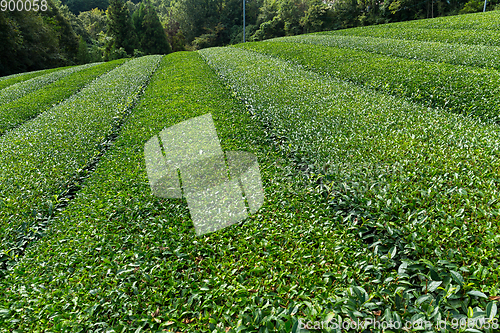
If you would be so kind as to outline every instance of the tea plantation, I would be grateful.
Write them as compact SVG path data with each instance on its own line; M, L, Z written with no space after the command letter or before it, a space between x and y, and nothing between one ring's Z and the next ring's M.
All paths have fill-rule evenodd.
M0 332L500 332L498 307L500 287L500 11L334 31L208 49L27 73L0 79ZM265 194L264 207L241 223L197 237L185 199L162 199L152 195L145 167L144 144L163 128L211 112L224 151L248 151L257 157Z

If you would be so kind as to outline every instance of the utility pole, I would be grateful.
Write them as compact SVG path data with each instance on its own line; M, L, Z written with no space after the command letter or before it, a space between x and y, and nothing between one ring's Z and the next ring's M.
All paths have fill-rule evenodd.
M245 5L246 0L243 0L243 43L245 43L245 27L246 23L245 18L246 18L245 11L246 3Z
M485 12L487 3L487 0L485 0L484 5L483 12Z

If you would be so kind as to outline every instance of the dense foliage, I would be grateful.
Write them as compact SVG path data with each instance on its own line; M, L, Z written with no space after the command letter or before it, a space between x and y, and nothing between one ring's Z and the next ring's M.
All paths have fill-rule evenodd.
M89 11L96 8L98 9L105 10L109 5L109 0L61 0L62 4L67 6L73 13L77 15L81 12Z
M470 45L458 43L453 43L409 40L380 37L376 38L360 36L325 34L310 34L306 35L286 37L282 38L276 38L268 41L291 42L322 45L345 49L351 49L401 58L423 60L433 62L438 62L475 67L486 68L500 69L500 47L496 46L476 45Z
M208 62L257 115L271 124L272 134L282 140L284 150L307 161L310 174L331 206L331 217L342 217L346 227L356 228L374 252L370 257L359 258L359 264L373 273L369 280L354 279L352 287L353 304L340 297L337 302L324 302L320 295L311 301L313 308L305 312L311 317L327 317L328 313L350 317L369 317L380 310L384 320L414 321L420 318L436 324L444 318L463 317L490 317L486 293L497 294L500 268L496 253L499 247L499 207L496 203L498 174L499 138L496 125L486 125L473 119L430 108L358 87L327 76L317 75L281 60L234 48L202 50ZM315 59L315 53L309 53L310 59ZM360 314L349 314L347 308Z
M109 8L107 11L108 25L108 34L112 39L108 46L114 51L115 51L121 48L125 50L128 54L132 54L134 50L139 47L137 38L128 8L122 0L111 0Z
M98 2L64 1L48 0L48 9L44 11L0 11L0 76L67 65L82 64L150 54L165 54L172 51L165 31L152 4L136 4L119 0L105 1ZM176 33L170 40L176 43L176 51L185 48L182 34ZM138 9L133 26L131 14Z
M138 43L141 51L147 54L167 54L171 52L171 47L167 39L167 36L153 7L150 3L146 4L146 6L142 2L134 12L132 17L133 25L138 37Z
M80 66L78 67L72 67L65 69L56 70L51 73L45 73L45 75L40 75L28 80L19 82L20 83L9 85L11 86L6 87L0 91L0 102L2 106L8 103L16 100L26 95L36 91L41 88L75 72L83 69L87 66Z
M60 102L65 100L76 93L81 89L98 77L119 65L123 61L116 61L103 64L98 64L84 65L77 67L64 77L49 85L43 86L38 82L27 81L26 83L32 86L36 86L39 88L23 97L9 103L2 103L0 106L0 135L8 130L18 126L27 120L33 118L49 109ZM9 90L16 90L20 88L20 83L11 87Z
M370 254L350 230L330 228L336 223L327 219L327 205L307 186L307 181L278 150L261 125L217 78L214 72L195 53L177 53L165 58L116 142L68 208L53 221L53 227L37 246L43 253L28 248L26 265L15 270L20 274L5 281L5 296L0 298L0 323L28 331L49 327L56 331L76 329L115 330L159 329L206 330L237 325L229 320L247 306L243 318L252 318L247 331L262 325L263 316L257 315L258 308L268 301L274 302L273 310L289 330L297 321L294 316L304 300L324 291L333 284L328 281L322 282L322 275L334 267L350 276L358 274L369 276L360 270L349 272L348 263L355 261L355 253L346 250L353 247ZM212 114L224 150L244 150L257 154L269 204L243 227L235 226L201 238L196 237L185 203L179 200L163 200L151 196L144 165L143 144L164 127L208 112ZM23 277L38 276L35 286L19 293ZM41 309L30 313L16 310L25 306ZM311 271L311 278L303 278L297 273L301 270ZM77 300L68 305L65 295L74 294ZM39 270L37 274L27 273L28 266ZM227 321L217 325L217 319L227 317ZM283 255L281 249L291 246ZM345 248L345 255L336 254Z
M81 42L82 53L81 62L108 60L147 54L166 54L172 51L167 35L151 2L136 4L119 0L111 0L106 12L96 8L90 11L80 13L77 17L71 14L76 30L83 31Z
M82 64L150 54L167 54L171 52L240 43L243 39L242 0L49 0L51 10L44 12L0 12L0 76L8 74L66 65ZM425 23L419 23L422 18L451 15L480 11L483 7L478 5L478 0L428 1L416 3L412 0L363 1L345 0L330 1L312 0L245 0L246 16L245 41L258 41L271 38L392 22L414 20L403 32L397 24L360 31L361 36L368 36L441 42L458 41L465 44L499 46L500 37L497 25L490 23L496 14L486 17L478 25L467 19L460 23L447 23L439 20L429 26ZM487 11L500 8L497 0L487 1ZM474 31L479 29L483 31L479 37ZM358 32L354 30L346 33L354 36ZM344 34L344 29L334 34Z
M498 306L500 299L500 189L499 74L495 61L497 54L483 56L457 39L434 41L435 31L468 32L477 20L476 43L498 29L497 14L489 13L319 34L185 52L11 76L0 80L0 115L17 123L0 137L0 332L284 332L380 332L497 333L500 328ZM144 144L165 127L211 112L223 150L245 150L257 156L265 193L265 202L260 211L238 224L197 238L185 200L156 198L149 187L144 158ZM367 320L378 321L379 328L320 328L319 320L352 325ZM140 5L132 8L131 25L141 16ZM395 39L382 34L393 29L405 32ZM300 329L299 320L314 322L310 330ZM407 326L411 329L381 329L380 325ZM377 38L362 36L363 30L380 34ZM412 32L421 31L419 40L410 39ZM483 42L480 50L496 50Z
M47 11L0 11L0 76L16 73L60 66L75 63L78 47L78 39L67 19L63 17L53 0L47 0L48 6Z
M2 185L0 192L2 207L0 214L0 231L1 247L0 262L5 263L5 258L14 258L22 250L37 231L39 224L44 222L53 212L62 195L69 189L69 184L96 154L103 142L113 129L116 122L126 115L137 96L155 68L158 61L158 57L144 57L129 62L101 76L83 89L40 115L36 119L3 134L0 138L0 181Z
M58 68L43 70L14 74L6 76L0 78L0 89L3 89L12 85L29 80L36 77L55 72L60 70L64 67L60 67Z
M308 0L246 0L246 40L261 40L276 37L321 31L377 24L390 22L405 21L470 12L476 12L484 9L472 4L476 0L428 1L416 2L412 0L360 1L346 0L330 1ZM172 26L179 25L179 29L190 43L197 48L238 43L242 41L242 6L241 1L229 0L172 0L168 1L170 8L167 14L161 14L165 26ZM497 1L488 1L487 10L498 8Z
M405 96L416 102L432 107L441 107L454 112L478 116L485 120L490 120L500 124L500 106L498 96L500 96L500 74L497 70L460 66L437 62L412 59L399 58L346 48L339 48L297 43L264 42L239 44L243 47L292 61L314 70L318 71L371 88L387 92L394 95ZM430 52L426 56L432 56Z

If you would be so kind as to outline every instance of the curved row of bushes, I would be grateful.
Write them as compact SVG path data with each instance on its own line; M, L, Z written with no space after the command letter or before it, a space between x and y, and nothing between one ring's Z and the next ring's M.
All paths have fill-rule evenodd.
M496 254L500 247L500 206L497 202L500 137L496 125L486 125L471 118L418 105L329 77L310 72L288 62L239 48L204 49L201 53L232 89L252 107L257 115L271 124L273 134L283 139L285 150L304 157L311 164L310 169L318 183L317 190L326 196L331 206L330 220L342 216L347 228L355 228L373 253L368 257L361 256L350 267L361 267L370 273L370 279L350 279L351 288L338 296L328 295L327 299L318 296L311 300L312 307L305 312L311 320L337 317L365 318L414 322L419 319L435 324L444 319L479 318L490 320L496 315L496 303L488 300L488 294L496 297L500 267ZM316 59L316 53L310 52L309 59ZM334 273L329 279L336 280Z
M100 147L115 125L126 113L155 69L160 57L150 56L130 61L102 76L76 94L30 121L0 137L0 203L2 207L0 214L1 261L14 259L18 248L24 248L28 235L34 234L40 219L49 219L62 194L67 190L68 184L78 173L99 152Z

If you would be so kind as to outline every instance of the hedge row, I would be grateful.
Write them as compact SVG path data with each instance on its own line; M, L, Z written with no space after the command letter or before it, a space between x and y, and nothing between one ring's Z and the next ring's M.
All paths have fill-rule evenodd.
M26 121L42 113L73 95L88 84L101 75L122 64L125 60L116 60L77 71L46 86L12 102L0 105L0 136L9 129L13 128Z
M0 139L0 223L1 261L11 260L13 255L17 254L17 248L26 246L26 236L33 233L31 228L36 227L40 219L50 217L68 186L71 179L75 177L99 151L104 141L132 104L158 63L160 57L152 56L130 61L102 76L73 96L42 114L34 120L4 134Z
M482 34L484 30L500 31L500 11L489 11L482 13L477 13L462 15L437 17L432 19L413 20L411 21L390 23L384 26L394 28L415 28L438 29L456 29L475 30Z
M477 116L484 120L500 123L500 72L489 69L472 68L447 64L397 58L360 51L347 49L339 49L325 46L294 43L262 42L264 43L245 43L241 47L281 58L338 78L391 94L409 98L413 101L431 107L441 107L456 113Z
M74 73L96 65L98 64L96 63L90 64L78 66L56 71L50 73L35 77L26 81L20 82L0 90L0 106L5 104L16 100L26 95L36 91L58 80Z

